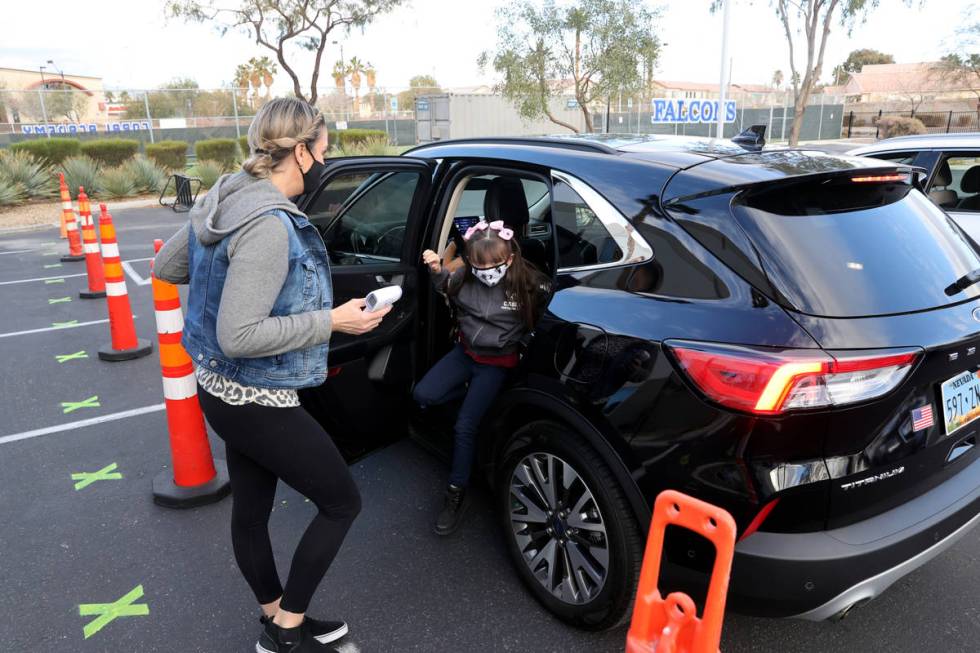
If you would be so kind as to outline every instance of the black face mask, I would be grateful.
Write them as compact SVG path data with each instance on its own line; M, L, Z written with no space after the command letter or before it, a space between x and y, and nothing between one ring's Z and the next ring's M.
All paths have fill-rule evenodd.
M302 173L304 185L303 194L307 195L314 192L318 188L321 176L324 169L325 165L314 158L312 163L309 169Z

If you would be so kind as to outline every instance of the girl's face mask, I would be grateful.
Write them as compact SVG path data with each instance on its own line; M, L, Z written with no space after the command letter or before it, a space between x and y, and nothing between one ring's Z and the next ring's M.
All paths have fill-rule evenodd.
M480 281L489 287L497 285L504 277L510 264L506 262L494 267L483 269L471 268L473 275Z

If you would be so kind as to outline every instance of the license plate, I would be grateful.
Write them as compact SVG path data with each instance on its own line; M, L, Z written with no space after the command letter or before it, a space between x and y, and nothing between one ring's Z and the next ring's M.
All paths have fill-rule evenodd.
M945 381L941 386L946 434L950 434L980 417L980 378L977 373L967 371Z

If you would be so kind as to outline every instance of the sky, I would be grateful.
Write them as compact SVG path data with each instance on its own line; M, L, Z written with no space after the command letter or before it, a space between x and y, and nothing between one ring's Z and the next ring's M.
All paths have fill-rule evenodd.
M51 58L55 67L70 73L102 77L106 88L153 88L175 77L192 77L204 88L229 84L236 66L253 56L272 55L246 36L231 32L222 36L209 26L164 19L163 0L135 0L121 5L117 0L86 0L83 8L74 0L46 0L43 13L28 2L8 3L3 12L5 30L0 40L0 67L36 69ZM494 83L493 71L480 71L476 62L481 52L494 47L496 32L495 10L504 0L411 0L361 31L332 33L338 45L329 44L321 71L321 88L331 87L330 69L340 53L373 63L378 73L378 85L394 91L406 87L411 76L431 73L444 88ZM901 0L881 0L880 6L849 35L839 25L831 34L825 57L824 81L830 81L830 71L855 48L872 48L893 54L897 62L933 61L954 48L954 30L974 0L912 0L911 8ZM649 0L648 5L662 8L655 30L665 44L657 75L660 79L709 82L719 80L722 15L709 13L710 0ZM775 69L789 70L786 42L769 0L732 0L730 54L734 83L768 83ZM307 79L312 66L310 54L300 51L289 56ZM287 76L280 71L272 90L282 92L292 88Z

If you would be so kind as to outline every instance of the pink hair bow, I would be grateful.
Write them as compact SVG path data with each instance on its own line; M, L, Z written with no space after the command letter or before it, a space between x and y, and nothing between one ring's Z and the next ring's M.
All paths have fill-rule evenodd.
M498 235L501 239L510 241L514 234L511 229L506 227L503 221L499 220L488 223L482 220L476 224L468 228L463 237L467 242L477 231L484 231L488 229L498 232Z

